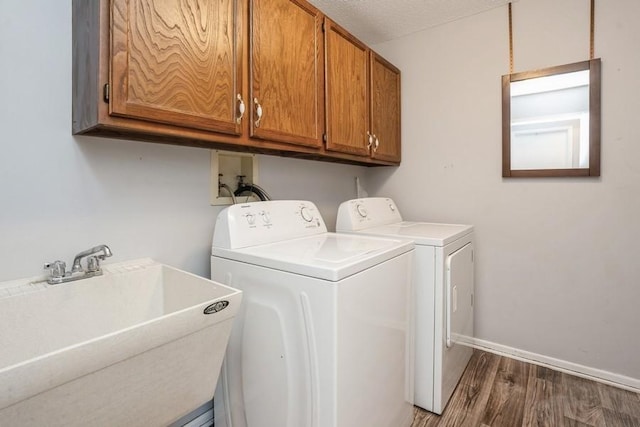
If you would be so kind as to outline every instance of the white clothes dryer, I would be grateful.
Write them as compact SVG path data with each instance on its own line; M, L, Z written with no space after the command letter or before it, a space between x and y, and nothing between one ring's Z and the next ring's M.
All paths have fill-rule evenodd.
M466 225L403 221L397 207L391 198L364 198L346 201L338 207L336 232L363 233L368 235L412 239L416 245L413 275L415 294L415 387L414 404L434 413L441 414L461 377L472 354L474 287L474 235L472 226Z
M213 240L211 266L213 278L243 291L243 303L236 317L214 400L215 426L220 427L398 427L411 425L413 414L412 305L410 276L414 244L407 240L329 233L315 205L307 201L270 201L233 205L222 211L217 218Z

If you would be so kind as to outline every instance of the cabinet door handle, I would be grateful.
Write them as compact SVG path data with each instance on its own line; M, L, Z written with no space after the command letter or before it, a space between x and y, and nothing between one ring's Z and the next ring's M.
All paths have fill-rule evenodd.
M237 124L240 124L243 117L246 109L245 104L242 98L241 94L237 94L238 108L238 115L236 119Z
M379 146L379 139L375 134L373 135L374 141L373 151L376 152Z
M371 150L370 149L372 148L374 141L375 135L373 135L368 131L367 130L368 140L367 149Z
M256 128L260 127L260 122L263 115L263 111L261 106L257 98L254 98L255 109L257 118L254 123Z

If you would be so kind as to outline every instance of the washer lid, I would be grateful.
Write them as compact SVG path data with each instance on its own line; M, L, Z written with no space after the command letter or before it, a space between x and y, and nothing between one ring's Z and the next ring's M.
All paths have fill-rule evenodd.
M379 236L402 238L410 239L414 241L416 245L444 246L472 232L474 227L470 225L454 224L431 223L421 222L404 221L398 223L369 228L362 231L362 233Z
M324 234L232 250L223 248L214 247L212 253L214 257L219 257L312 277L335 282L362 271L413 249L413 241L394 238L382 238L359 235L324 233Z

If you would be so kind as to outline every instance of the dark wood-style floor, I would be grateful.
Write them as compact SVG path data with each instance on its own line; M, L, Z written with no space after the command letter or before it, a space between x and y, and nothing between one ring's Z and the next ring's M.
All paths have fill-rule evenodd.
M471 427L513 427L528 426L575 427L593 426L618 427L640 427L640 395L627 391L542 367L476 350L455 392L441 416L416 408L412 427L452 426Z

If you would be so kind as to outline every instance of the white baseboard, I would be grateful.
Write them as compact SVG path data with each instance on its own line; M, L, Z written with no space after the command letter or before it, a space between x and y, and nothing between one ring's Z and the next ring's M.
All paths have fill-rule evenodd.
M472 346L477 349L508 357L574 375L627 390L638 393L640 393L640 379L633 378L626 376L590 367L555 358L522 350L480 339L474 338L472 341Z

